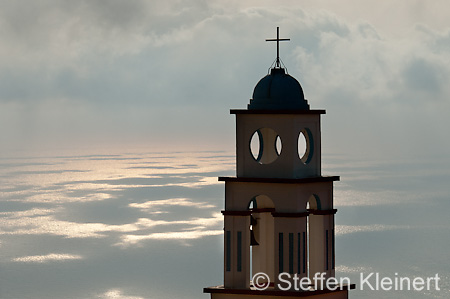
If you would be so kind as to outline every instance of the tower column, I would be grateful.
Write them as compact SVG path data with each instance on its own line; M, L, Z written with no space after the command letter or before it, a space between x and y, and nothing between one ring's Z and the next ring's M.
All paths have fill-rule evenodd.
M250 265L250 211L221 211L224 215L224 280L224 285L226 288L237 289L249 289Z
M256 212L252 212L252 216L255 220L256 224L252 225L252 229L254 234L255 239L259 244L251 247L252 254L252 276L257 273L262 272L268 275L269 279L273 282L276 276L275 274L273 258L274 254L274 221L271 213L274 209L260 209Z
M308 212L300 213L278 213L274 212L272 214L274 218L274 232L275 248L274 252L275 274L275 286L281 285L283 288L283 283L280 285L280 281L278 275L281 273L289 273L291 278L293 278L295 273L300 278L307 276L307 231L306 233ZM287 281L288 276L282 278ZM290 286L294 286L293 282Z
M334 214L338 211L335 209L330 210L317 210L311 211L311 215L309 217L309 251L310 255L309 264L309 277L312 279L316 273L326 273L325 277L334 277L335 273L335 260L334 223Z

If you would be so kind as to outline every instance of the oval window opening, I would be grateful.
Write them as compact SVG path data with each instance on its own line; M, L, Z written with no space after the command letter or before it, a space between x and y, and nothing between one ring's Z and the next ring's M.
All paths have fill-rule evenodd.
M281 139L278 135L273 129L267 128L260 128L253 133L249 142L249 147L251 154L256 161L261 164L268 164L273 162L277 159L281 152L282 148L282 143Z
M298 154L300 159L303 161L307 151L307 141L305 136L303 132L304 131L300 132L298 139Z
M256 161L259 161L261 157L261 151L262 149L259 130L258 130L254 132L251 138L250 145L250 150L253 157Z
M282 144L280 136L277 136L275 144L275 147L277 156L280 156L281 154L282 148Z
M314 151L314 146L313 137L311 132L308 128L304 128L299 134L298 139L298 155L301 161L305 164L309 163L311 161Z

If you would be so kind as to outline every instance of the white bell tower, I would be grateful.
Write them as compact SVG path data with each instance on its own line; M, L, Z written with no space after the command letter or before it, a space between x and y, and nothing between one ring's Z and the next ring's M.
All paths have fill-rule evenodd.
M277 27L277 39L268 40L277 42L277 58L274 66L266 76L259 81L254 90L253 96L246 110L231 110L231 114L236 115L236 139L237 177L220 177L219 180L225 182L224 239L224 286L205 288L203 292L210 293L212 299L229 298L292 298L313 296L315 298L348 298L348 289L355 287L350 285L334 290L325 288L304 290L283 290L279 287L284 282L279 280L279 273L288 273L291 278L295 275L299 278L309 277L311 281L316 273L322 273L325 278L335 277L335 241L334 218L337 211L333 206L333 182L339 180L339 176L321 176L321 144L320 115L325 114L325 110L311 110L298 81L287 73L281 65L279 57L279 41L288 40L279 38L279 32ZM270 283L265 290L258 290L250 279L258 272L265 273Z

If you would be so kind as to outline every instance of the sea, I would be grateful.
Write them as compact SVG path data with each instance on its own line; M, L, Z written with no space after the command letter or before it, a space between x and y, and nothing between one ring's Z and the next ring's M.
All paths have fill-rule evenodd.
M80 152L66 151L55 153L14 153L0 157L0 299L82 298L161 299L167 298L206 299L210 296L203 293L203 288L223 284L223 217L220 212L224 207L224 183L217 180L218 176L235 176L235 153L226 151L177 151L115 150L110 149ZM446 157L398 158L360 158L347 154L328 154L323 157L322 174L340 176L340 181L334 183L334 203L338 211L336 215L336 277L350 279L357 287L349 292L349 298L450 298L450 159ZM389 288L389 283L376 285L375 276L393 281L399 278L419 281L418 288ZM420 280L438 276L429 287L420 288Z

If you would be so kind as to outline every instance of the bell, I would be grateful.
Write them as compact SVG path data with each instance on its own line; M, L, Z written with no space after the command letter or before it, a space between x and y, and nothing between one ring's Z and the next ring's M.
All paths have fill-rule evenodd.
M252 246L256 246L260 244L256 241L254 234L254 231L252 230L249 232L251 233L250 236L250 245Z

